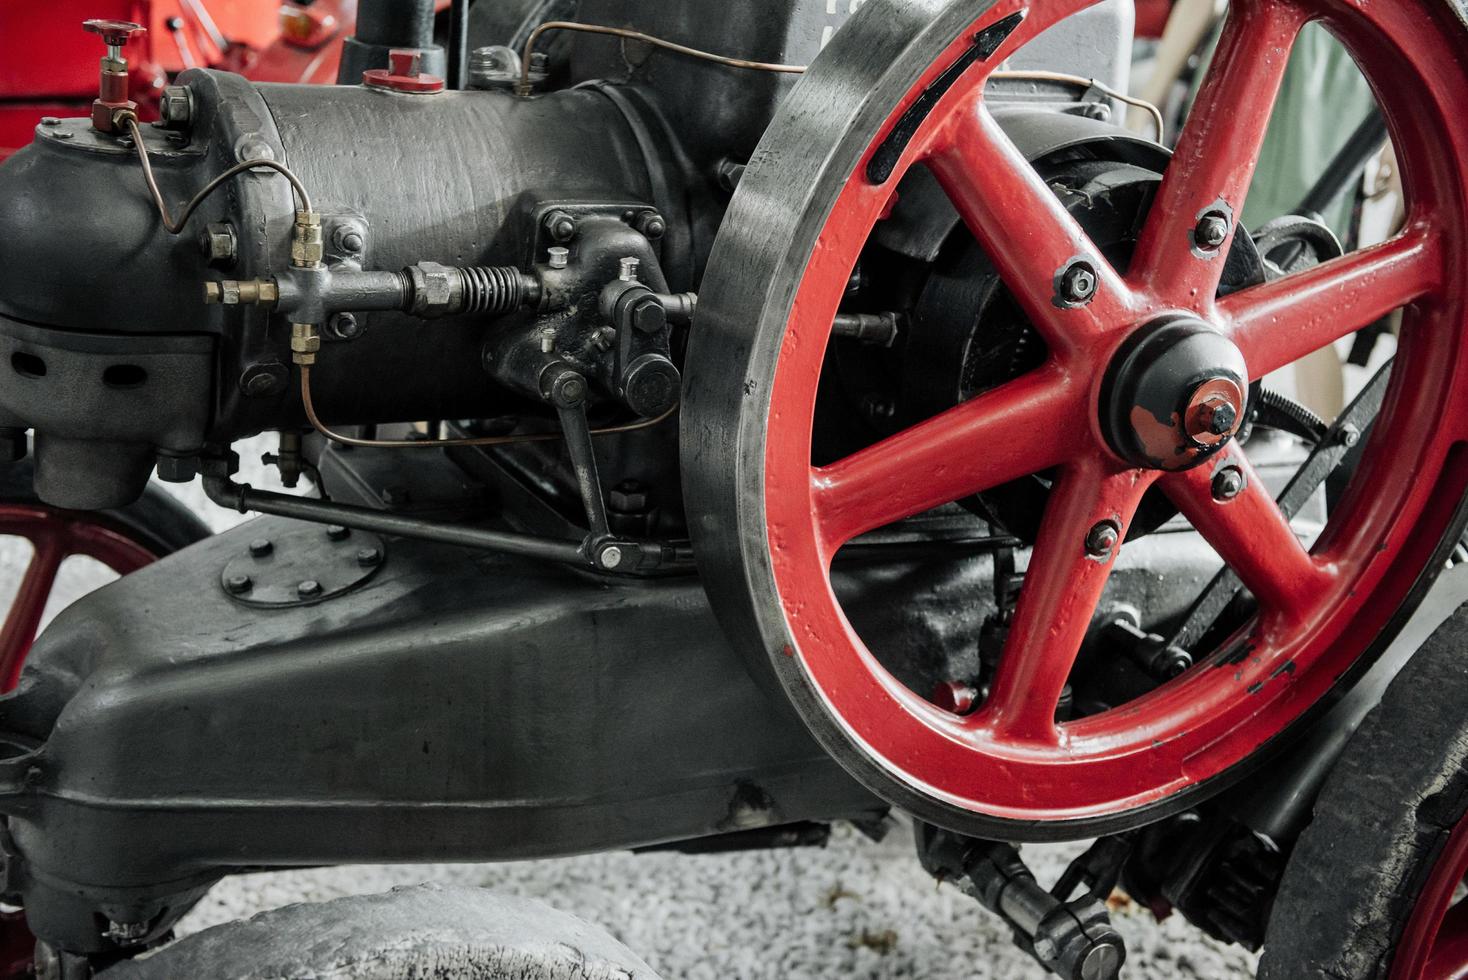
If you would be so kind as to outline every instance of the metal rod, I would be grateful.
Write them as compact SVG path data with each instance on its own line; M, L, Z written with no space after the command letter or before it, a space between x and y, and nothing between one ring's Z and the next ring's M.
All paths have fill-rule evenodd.
M214 503L243 513L253 511L264 514L328 525L338 525L371 532L581 566L591 564L581 542L543 538L522 534L458 525L443 524L391 514L356 506L327 502L256 489L224 477L206 476L203 481L205 492Z
M1379 151L1388 139L1387 124L1379 109L1374 106L1326 167L1324 172L1293 213L1308 216L1323 214L1351 182L1358 179L1372 156Z
M468 44L469 0L453 0L449 13L449 25L450 29L448 53L447 87L452 90L462 90L467 88L468 76Z
M584 400L575 405L557 406L557 412L587 518L589 530L593 537L601 537L609 533L609 525Z

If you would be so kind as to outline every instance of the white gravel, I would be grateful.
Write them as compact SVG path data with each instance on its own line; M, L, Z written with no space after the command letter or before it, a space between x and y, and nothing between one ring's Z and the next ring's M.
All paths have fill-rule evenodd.
M436 881L482 886L501 893L537 898L603 926L670 980L793 980L919 978L926 980L1037 980L1047 975L1014 947L1001 923L951 886L938 886L918 865L907 829L899 827L879 845L847 828L839 828L827 848L705 856L608 854L497 865L361 866L243 875L221 882L179 926L180 935L287 904L384 891L397 885ZM1160 924L1146 911L1123 901L1114 916L1130 947L1126 976L1139 980L1225 980L1252 976L1258 959L1244 951L1208 940L1176 916ZM1042 881L1053 881L1082 844L1025 848ZM27 556L23 544L0 538L0 599L9 600ZM54 611L107 579L102 569L68 567ZM220 531L242 519L206 502L196 484L172 490ZM257 485L271 485L270 475L256 462L268 443L258 440L241 446L246 478Z

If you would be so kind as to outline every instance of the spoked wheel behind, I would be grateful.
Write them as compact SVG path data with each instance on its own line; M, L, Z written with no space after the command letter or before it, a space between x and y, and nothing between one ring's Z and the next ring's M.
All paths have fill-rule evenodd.
M1083 0L872 2L836 39L789 100L743 179L708 268L689 365L683 439L691 525L714 606L831 752L879 793L939 825L991 837L1040 839L1112 831L1164 815L1223 782L1370 660L1451 547L1468 478L1468 416L1454 398L1468 376L1462 275L1468 207L1468 67L1461 58L1466 26L1449 2L1354 4L1329 0L1235 0L1210 71L1124 271L1108 262L1006 136L985 103L986 77L1031 37L1090 4ZM860 253L906 172L921 163L933 174L1050 351L1041 367L827 466L812 464L812 416L833 322ZM838 549L860 534L1042 471L1056 475L988 699L971 715L946 711L902 685L857 635L831 588L830 563ZM1402 160L1410 218L1395 239L1303 272L1217 298L1220 278L1294 38L1313 19L1340 37L1375 86ZM1259 612L1183 676L1102 713L1058 724L1060 698L1142 495L1156 486L1192 524L1253 593ZM1313 547L1306 549L1235 442L1248 384L1402 307L1407 312L1390 389L1353 482Z

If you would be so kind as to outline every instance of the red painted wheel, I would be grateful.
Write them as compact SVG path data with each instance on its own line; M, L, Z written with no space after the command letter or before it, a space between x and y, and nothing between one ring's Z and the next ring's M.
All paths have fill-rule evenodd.
M1468 72L1463 15L1443 0L1364 5L1340 0L1234 0L1214 61L1125 270L1113 266L1018 151L985 104L985 78L1028 39L1089 4L1083 0L872 2L834 42L791 97L744 176L708 268L689 365L684 435L690 521L715 607L832 753L880 794L938 824L990 836L1037 839L1124 828L1176 809L1223 783L1370 660L1456 537L1468 474L1468 414L1453 405L1468 376L1464 228L1468 228ZM1051 352L1043 366L838 461L812 465L812 421L834 320L858 258L905 173L921 162L933 174ZM831 586L831 557L856 535L1046 470L1057 474L988 700L968 716L945 711L899 681L855 631ZM1217 300L1220 276L1294 38L1311 19L1323 22L1347 46L1376 90L1401 158L1410 211L1404 231L1387 243ZM1072 722L1056 722L1057 706L1141 496L1155 486L1184 514L1258 599L1258 615L1187 673L1134 700ZM1236 444L1242 387L1402 307L1407 311L1389 393L1351 486L1313 547L1305 548ZM1237 467L1245 488L1220 503L1211 490L1220 468Z
M1468 975L1468 902L1456 901L1458 890L1468 876L1468 816L1455 827L1432 870L1407 922L1391 972L1392 980L1460 980Z
M79 555L92 558L122 576L153 562L161 556L114 524L97 515L57 510L38 503L11 503L0 501L0 536L21 537L29 541L34 551L0 632L0 692L14 689L30 647L36 636L64 560Z

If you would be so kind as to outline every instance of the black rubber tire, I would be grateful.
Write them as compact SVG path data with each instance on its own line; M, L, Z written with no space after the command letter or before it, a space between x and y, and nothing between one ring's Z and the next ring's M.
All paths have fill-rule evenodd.
M659 980L656 972L601 928L535 900L496 895L479 888L425 884L384 893L293 905L208 929L138 959L101 971L104 980L279 980L286 977L319 980L409 980Z
M100 512L99 519L161 558L210 536L211 531L191 510L160 488L150 484L140 499L126 507ZM36 495L33 488L34 467L31 458L27 458L0 468L0 503L45 505Z
M1290 857L1270 920L1259 975L1262 980L1377 980L1388 976L1399 936L1451 831L1468 811L1468 656L1468 604L1446 619L1402 670L1345 749L1316 802L1314 817Z

